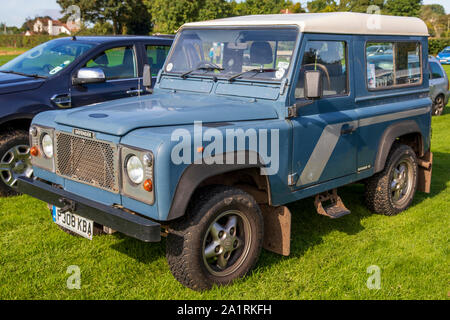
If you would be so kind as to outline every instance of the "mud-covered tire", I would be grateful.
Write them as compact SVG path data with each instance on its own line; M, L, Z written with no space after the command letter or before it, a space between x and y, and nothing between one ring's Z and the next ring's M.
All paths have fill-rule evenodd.
M411 204L417 189L418 173L418 167L416 154L410 146L395 143L391 149L386 161L384 170L367 179L365 187L365 196L367 207L373 212L390 216L395 215L407 209ZM406 167L406 173L401 175L401 167ZM407 177L406 180L401 177Z
M20 171L19 166L26 166L27 169L23 171L27 173L27 176L31 176L30 172L32 173L31 165L28 154L28 160L25 160L24 152L29 152L29 136L27 131L23 130L12 130L1 134L0 141L0 195L1 197L17 195L19 194L15 187L16 183L13 184L13 188L9 185L15 180L15 176L21 174L14 171L16 169ZM6 167L9 165L14 163L18 164L14 169ZM16 147L19 154L16 156L14 151Z
M195 193L184 217L173 223L169 226L169 233L166 246L166 255L170 270L175 278L183 285L197 291L210 289L214 285L226 285L237 279L245 276L255 265L261 252L264 229L263 218L259 206L251 195L239 189L225 186L213 186ZM223 262L227 254L227 250L232 247L231 242L238 242L232 239L233 234L239 239L237 248L229 254L225 268L218 270L219 260ZM228 223L221 225L226 221L236 221L236 229L229 228L232 224ZM217 249L220 245L219 251L208 251L208 247ZM211 258L210 253L216 255ZM219 235L225 230L225 234Z

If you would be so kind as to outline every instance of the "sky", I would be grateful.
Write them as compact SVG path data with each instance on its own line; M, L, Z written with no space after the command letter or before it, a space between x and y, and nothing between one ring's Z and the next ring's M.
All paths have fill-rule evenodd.
M9 26L14 26L21 27L27 17L43 16L48 15L55 19L61 16L60 11L61 9L55 0L0 0L0 22L5 22ZM430 4L437 3L443 5L445 8L447 13L450 13L450 0L423 0L423 4ZM306 7L306 2L309 0L300 0L303 7Z

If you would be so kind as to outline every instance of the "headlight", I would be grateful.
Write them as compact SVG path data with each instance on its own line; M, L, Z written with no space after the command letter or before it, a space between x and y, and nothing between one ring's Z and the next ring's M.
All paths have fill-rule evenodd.
M144 179L144 169L143 165L141 161L138 157L133 155L134 156L129 157L127 161L126 166L127 174L129 178L133 183L138 184L142 183Z
M52 158L53 156L53 141L50 135L48 134L44 134L41 141L43 151L44 155L48 158Z

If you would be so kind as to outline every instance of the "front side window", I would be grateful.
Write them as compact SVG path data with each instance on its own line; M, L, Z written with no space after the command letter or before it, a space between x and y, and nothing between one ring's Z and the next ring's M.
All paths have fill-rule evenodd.
M444 75L441 68L437 63L431 62L430 61L431 77L433 79L439 79L444 77Z
M0 67L0 72L13 72L28 75L36 75L44 77L49 77L57 74L67 67L76 59L81 56L94 47L94 45L70 40L53 40L40 45L28 51Z
M294 28L252 28L244 29L229 28L215 29L184 29L180 34L171 54L166 63L164 70L167 73L181 75L189 71L191 75L211 76L228 78L236 75L234 80L247 79L258 79L274 81L279 81L287 75L290 65L298 34L298 30Z
M134 78L137 77L137 72L135 56L134 51L132 47L119 47L115 48L109 49L100 54L95 58L87 62L85 66L89 68L98 68L102 69L105 74L107 80L124 79Z
M147 59L152 71L152 76L156 76L157 75L159 71L163 66L167 56L170 49L170 46L163 46L147 45L146 48Z
M347 50L346 43L341 41L308 41L305 50L295 92L295 98L304 98L304 79L306 71L314 70L318 70L322 73L323 89L324 96L344 95L348 93L348 84L347 77L348 71L347 64Z
M422 77L421 47L419 42L392 42L390 43L368 43L366 47L367 71L367 84L369 89L388 89L393 87L409 85L419 85L422 81ZM383 53L373 54L373 47L384 47Z

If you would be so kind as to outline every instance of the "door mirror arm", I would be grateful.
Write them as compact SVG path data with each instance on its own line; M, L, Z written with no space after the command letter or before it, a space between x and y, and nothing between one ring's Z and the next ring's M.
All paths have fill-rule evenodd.
M152 74L150 65L146 64L145 63L143 70L143 85L144 87L146 92L152 93L153 92L152 85Z

